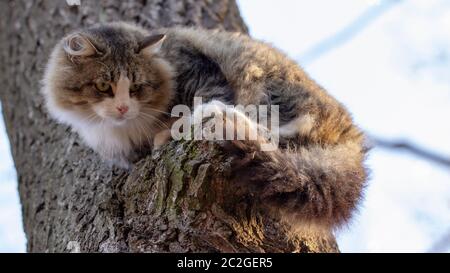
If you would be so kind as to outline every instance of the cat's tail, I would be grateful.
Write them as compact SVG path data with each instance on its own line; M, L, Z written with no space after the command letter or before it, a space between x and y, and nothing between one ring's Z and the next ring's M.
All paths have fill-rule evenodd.
M194 120L202 120L203 116L200 110L211 113L220 120L224 121L230 131L245 128L245 138L236 139L257 139L255 140L230 140L224 142L228 153L233 155L232 166L232 175L237 183L244 183L243 187L250 187L252 195L260 198L263 204L267 204L278 212L288 215L290 220L295 218L301 223L333 227L339 226L348 221L360 201L367 177L367 171L363 164L367 150L362 134L350 124L346 134L338 144L300 144L296 148L284 149L278 148L278 145L270 145L267 128L260 126L238 109L229 109L220 101L214 100L204 105L202 109L194 111ZM283 136L289 139L295 139L295 135L302 132L301 127L293 127L297 130L287 130L283 125ZM247 138L252 132L257 138ZM206 128L210 127L207 121Z
M232 141L233 146L237 151L234 163L234 175L243 182L254 185L262 202L282 213L287 214L291 218L306 224L318 224L322 226L336 227L346 223L350 218L361 198L367 177L367 171L363 163L367 149L357 141L349 141L345 143L334 145L317 145L301 146L295 149L287 150L278 149L274 151L263 152L260 148L260 143L253 141Z

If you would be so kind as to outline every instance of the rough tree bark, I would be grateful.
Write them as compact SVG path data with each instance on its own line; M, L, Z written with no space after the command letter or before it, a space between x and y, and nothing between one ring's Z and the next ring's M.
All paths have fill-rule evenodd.
M83 1L81 7L70 7L63 1L42 1L15 0L0 2L0 76L1 84L0 97L19 181L19 190L23 208L24 226L28 241L27 250L31 252L61 252L79 249L84 252L167 252L334 252L338 250L333 234L319 234L291 229L289 224L267 213L245 186L245 181L229 182L229 160L217 145L199 142L172 142L161 151L142 159L130 173L108 167L67 128L51 121L45 113L39 91L39 84L48 55L53 46L67 31L94 23L121 20L134 21L151 28L181 24L248 32L234 0L211 0Z

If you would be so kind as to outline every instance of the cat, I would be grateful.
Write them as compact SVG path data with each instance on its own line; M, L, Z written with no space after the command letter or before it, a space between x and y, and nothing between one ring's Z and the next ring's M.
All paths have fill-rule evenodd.
M228 150L237 156L233 172L250 183L258 183L259 198L302 220L328 226L338 226L348 221L361 198L368 175L364 163L367 150L364 135L354 123L348 111L305 73L298 64L279 51L266 43L255 40L244 34L196 28L176 27L148 31L138 26L122 22L97 25L70 33L58 43L51 54L44 76L42 92L49 112L53 118L72 127L88 145L106 159L112 160L122 166L127 166L139 149L162 145L168 138L167 132L174 119L168 115L174 105L182 104L193 108L193 97L201 97L206 106L218 113L224 112L225 105L278 105L281 143L275 151L262 151L261 144L266 140L262 137L256 141L238 140L229 141L230 146Z

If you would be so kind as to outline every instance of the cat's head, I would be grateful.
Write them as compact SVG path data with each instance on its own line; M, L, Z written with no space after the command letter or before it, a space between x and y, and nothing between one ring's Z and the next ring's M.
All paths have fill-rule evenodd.
M43 91L48 109L52 116L60 121L73 125L82 125L88 123L115 126L121 126L131 121L144 121L151 122L154 117L160 115L161 111L166 111L173 96L171 85L171 70L169 64L159 57L159 51L165 36L161 34L151 35L143 29L136 26L124 23L112 23L104 25L99 25L69 34L55 47L48 64L43 82Z

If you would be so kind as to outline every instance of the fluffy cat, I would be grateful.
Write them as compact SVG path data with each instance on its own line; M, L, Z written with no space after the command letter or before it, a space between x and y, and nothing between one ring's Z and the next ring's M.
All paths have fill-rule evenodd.
M112 159L121 165L126 165L139 149L152 146L154 141L161 142L158 136L167 130L171 121L168 113L174 105L183 104L192 107L194 97L200 97L218 113L224 111L223 105L279 105L281 145L276 151L266 152L259 149L263 140L253 141L230 141L230 151L236 154L234 165L236 176L251 183L257 183L258 196L265 202L273 204L283 211L296 216L304 221L318 223L328 226L336 226L348 220L361 197L367 175L364 166L365 153L364 136L354 124L346 109L318 85L293 61L272 47L242 34L190 28L172 28L149 31L133 25L124 23L109 23L77 31L63 38L52 52L45 74L43 92L49 112L56 119L71 126L96 151L106 159Z
M173 99L172 68L165 60L155 55L163 36L155 36L153 40L144 40L146 32L135 27L117 24L110 27L96 27L70 34L57 44L50 57L45 73L42 90L46 100L46 106L52 116L59 121L69 125L82 137L85 142L105 159L126 168L138 151L151 146L153 137L160 131L169 127L164 121L168 115L167 111Z

